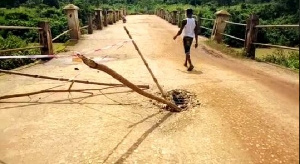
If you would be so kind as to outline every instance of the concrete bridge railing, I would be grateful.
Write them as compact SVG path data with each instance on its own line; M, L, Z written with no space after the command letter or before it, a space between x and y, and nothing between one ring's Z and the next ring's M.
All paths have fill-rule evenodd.
M261 28L299 28L299 25L259 25L259 17L256 15L250 15L248 19L246 20L247 24L233 22L229 21L231 14L224 10L220 10L215 13L215 19L205 18L201 18L199 13L198 16L194 15L193 16L198 22L199 29L198 36L201 32L201 29L205 29L211 31L211 39L216 41L218 43L222 43L223 39L223 36L243 42L244 42L244 50L247 57L254 59L255 57L255 51L257 46L261 46L274 47L278 48L294 50L298 51L299 48L283 46L281 45L275 45L262 43L258 43L257 40L258 30ZM184 15L185 13L181 11L174 11L170 12L162 8L155 11L156 15L175 25L181 26L181 22L185 17ZM240 38L224 33L226 28L227 24L241 26L241 28L245 28L245 38ZM202 21L214 21L213 29L206 27L202 26Z
M29 29L34 30L38 30L39 36L39 46L34 46L22 48L10 49L4 50L0 50L0 54L3 53L16 51L20 51L39 48L42 55L46 55L50 56L54 54L53 46L53 42L62 36L68 33L70 34L70 40L79 40L82 34L80 30L88 29L88 34L92 34L94 29L98 30L102 30L109 25L112 25L118 21L123 19L121 18L126 15L127 12L125 8L117 10L111 10L95 9L94 13L91 13L88 17L88 24L80 28L79 23L78 12L79 8L71 3L63 8L66 14L68 23L68 30L64 31L60 34L52 39L51 29L50 22L44 21L38 23L38 27L33 27L11 26L1 26L0 24L0 29L15 30L25 30Z

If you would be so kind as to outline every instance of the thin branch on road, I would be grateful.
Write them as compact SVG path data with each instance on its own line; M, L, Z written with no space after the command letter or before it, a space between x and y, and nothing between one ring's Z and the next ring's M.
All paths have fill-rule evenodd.
M60 81L73 82L86 84L101 85L110 86L119 87L123 87L125 86L121 84L105 83L94 82L81 80L76 80L61 78L52 77L40 75L35 75L23 73L21 73L13 71L4 70L0 69L0 73L10 74L24 76L35 78L38 78L52 80ZM149 85L135 85L138 86L140 88L144 88L148 89L150 88Z
M56 92L58 93L63 92L76 92L87 93L92 95L94 93L88 92L84 92L90 90L93 90L91 89L78 89L76 90L44 90L33 92L18 94L14 94L10 95L0 96L0 100L14 98L18 97L22 97L34 95L43 93ZM98 90L100 89L95 89Z

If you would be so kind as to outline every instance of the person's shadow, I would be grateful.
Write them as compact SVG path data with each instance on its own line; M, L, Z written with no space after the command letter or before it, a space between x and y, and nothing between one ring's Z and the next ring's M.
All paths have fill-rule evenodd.
M184 70L177 69L178 71L188 74L192 74L199 75L203 74L203 72L198 70L186 71L182 71Z

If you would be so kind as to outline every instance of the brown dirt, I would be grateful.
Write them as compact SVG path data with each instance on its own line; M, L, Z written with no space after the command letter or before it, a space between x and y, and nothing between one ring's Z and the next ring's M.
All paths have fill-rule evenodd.
M195 66L195 70L188 73L183 65L184 57L182 42L179 38L174 42L172 38L178 28L155 16L142 16L128 16L126 24L120 22L101 31L97 31L92 35L85 35L76 46L67 48L83 52L99 48L128 39L122 25L126 25L157 78L165 90L183 89L196 94L201 103L198 107L179 113L170 113L153 106L147 99L125 88L102 88L98 86L79 84L74 84L74 89L103 89L99 91L87 91L90 93L49 93L0 101L0 162L7 163L299 163L299 77L296 73L270 65L242 59L235 59L224 55L209 53L201 46L197 49L192 48L192 60ZM152 89L147 91L154 93L158 92L151 77L131 43L127 43L123 47L90 54L88 55L113 69L136 84L150 84ZM101 72L87 68L82 62L72 62L71 58L61 58L20 70L21 72L68 78L82 79L103 82L117 82L109 76ZM69 83L59 82L15 76L1 75L0 80L0 95L18 93L31 92L49 88L62 89L68 89ZM72 52L66 52L59 55L68 55Z

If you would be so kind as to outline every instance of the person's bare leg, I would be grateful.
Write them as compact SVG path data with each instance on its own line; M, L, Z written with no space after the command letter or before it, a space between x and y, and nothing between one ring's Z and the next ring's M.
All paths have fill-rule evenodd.
M188 58L186 54L186 58L185 61L184 66L187 67Z
M187 59L190 66L188 69L188 71L192 71L194 67L192 64L190 57L190 55L187 55Z

